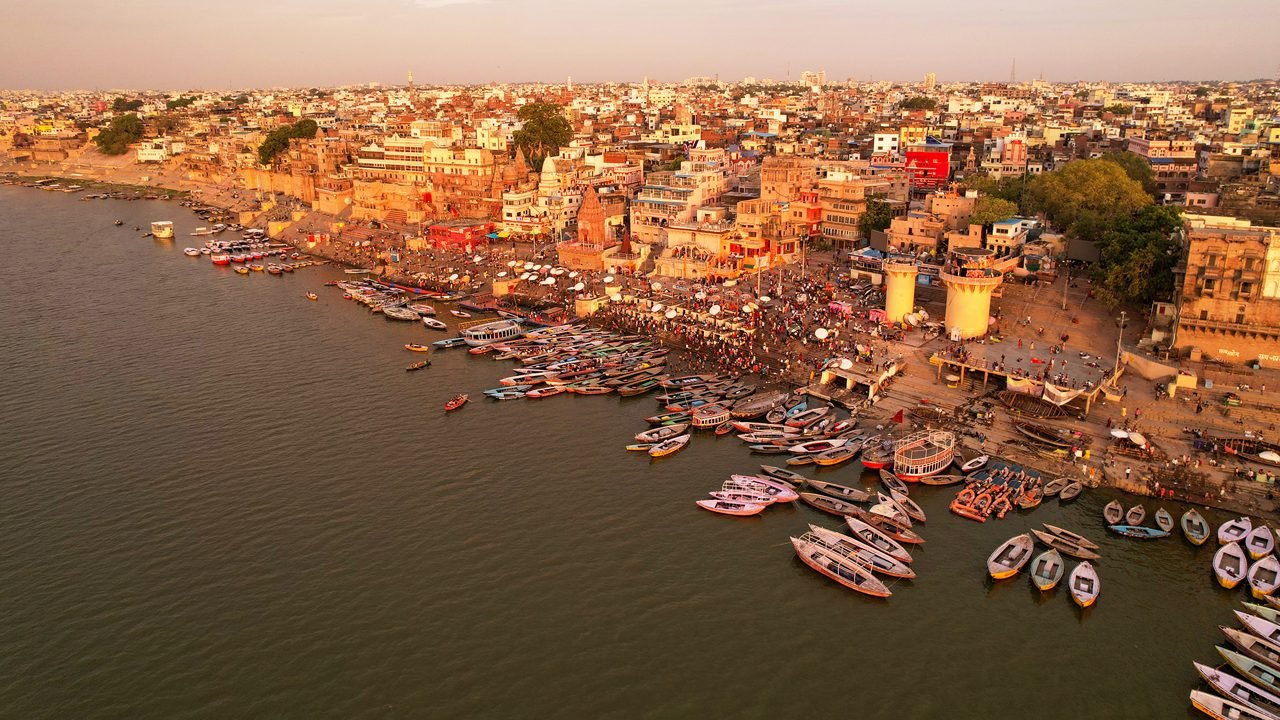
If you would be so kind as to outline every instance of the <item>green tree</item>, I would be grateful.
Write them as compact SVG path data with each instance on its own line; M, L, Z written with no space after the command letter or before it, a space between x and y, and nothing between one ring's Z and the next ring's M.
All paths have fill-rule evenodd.
M1121 152L1111 152L1104 155L1102 159L1119 165L1130 178L1140 183L1145 192L1154 196L1156 191L1156 186L1154 174L1148 161L1135 153L1127 151Z
M155 132L161 135L168 135L181 128L185 127L185 122L177 116L165 114L157 117L152 122Z
M259 161L264 165L271 165L278 155L288 149L289 139L314 137L318 127L314 120L304 119L290 125L285 125L270 132L258 148Z
M129 145L141 139L143 134L143 124L136 114L127 114L113 118L108 127L97 135L95 142L100 151L108 155L121 155L127 152Z
M965 178L963 185L966 190L976 190L982 195L1005 200L1011 202L1016 205L1020 204L1025 191L1026 180L1022 175L1007 176L996 178L984 173L979 173Z
M1211 92L1210 88L1204 86L1200 86L1195 89L1193 93L1196 98L1203 98L1208 96Z
M166 102L166 108L170 110L185 108L190 106L195 102L196 98L183 96Z
M883 231L891 225L892 219L892 211L889 204L879 197L868 198L866 210L859 220L859 228L864 237L869 236L872 231Z
M936 110L937 104L934 99L922 96L916 96L903 101L899 105L900 109L911 110Z
M142 107L144 101L138 100L130 100L122 97L118 97L113 101L112 106L113 112L121 113L132 112Z
M1018 212L1018 206L1013 202L1002 198L987 196L979 199L971 216L969 222L973 224L988 225L994 222L1005 220L1015 216Z
M1126 116L1132 114L1132 107L1118 103L1114 103L1104 107L1104 112L1108 112L1114 115Z
M1174 289L1173 269L1181 258L1181 248L1175 233L1181 225L1181 210L1175 206L1149 205L1133 214L1114 218L1099 236L1100 263L1095 271L1096 291L1101 300L1113 306L1128 302L1149 303L1157 298L1169 296Z
M1041 174L1027 184L1027 205L1032 209L1043 213L1055 227L1071 230L1073 224L1083 217L1095 216L1096 221L1131 214L1154 202L1140 183L1130 178L1118 163L1100 159L1072 161L1054 172Z
M547 156L557 153L560 147L568 145L573 135L573 128L564 115L562 106L552 103L533 103L520 108L517 115L524 125L512 135L515 142L535 168L540 168L543 161Z

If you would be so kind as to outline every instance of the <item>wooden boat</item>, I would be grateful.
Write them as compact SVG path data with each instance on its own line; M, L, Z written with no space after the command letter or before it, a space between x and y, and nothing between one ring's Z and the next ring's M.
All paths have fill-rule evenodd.
M1084 560L1074 568L1069 578L1068 585L1073 599L1081 608L1086 608L1095 603L1100 592L1100 579L1090 562Z
M1234 611L1237 617L1248 632L1271 643L1280 645L1280 624L1271 621L1256 615L1239 611Z
M1223 524L1218 528L1217 537L1220 544L1243 541L1252 531L1252 522L1250 518L1246 517L1242 517L1227 522Z
M1180 523L1184 536L1194 545L1199 546L1204 544L1210 535L1210 529L1208 524L1200 514L1194 509L1188 509L1181 517Z
M917 522L926 522L926 515L922 508L905 493L890 489L889 495L896 505L903 509L908 516L913 520Z
M1219 548L1212 559L1212 567L1219 584L1226 589L1233 589L1246 575L1248 566L1247 555L1237 542L1229 542Z
M770 478L751 475L740 475L736 474L731 476L732 480L747 488L761 492L771 497L777 502L792 502L798 499L799 495L790 484Z
M1128 510L1125 516L1125 522L1129 525L1141 525L1146 515L1145 508L1140 504L1132 507Z
M1246 705L1198 690L1192 690L1190 694L1191 703L1194 707L1210 717L1219 720L1275 720L1271 716L1257 712Z
M1003 579L1013 576L1029 561L1034 545L1030 534L1021 534L1008 539L998 547L989 557L986 568L993 579Z
M1029 574L1034 585L1042 592L1052 590L1058 583L1065 573L1065 563L1057 550L1052 548L1037 556L1032 560Z
M640 451L647 452L657 444L655 441L651 443L640 443L630 444L624 447L628 451L634 451L638 452Z
M1247 579L1252 596L1257 599L1261 599L1274 593L1280 586L1280 560L1273 555L1268 555L1251 564L1247 575Z
M803 466L815 464L815 460L813 455L797 455L787 460L786 464L790 466Z
M962 475L950 474L945 475L933 475L920 478L920 483L926 485L939 486L952 485L966 481L966 477Z
M1275 623L1280 624L1280 609L1273 607L1260 605L1248 602L1243 602L1242 605L1247 611L1253 614Z
M710 500L705 499L695 501L698 506L710 511L721 514L737 516L748 516L757 515L763 511L767 506L760 504L712 499Z
M688 443L691 437L689 434L686 434L664 440L649 450L650 457L663 457L674 453L684 448Z
M823 418L833 410L830 406L822 406L809 409L786 418L785 423L788 427L801 428L808 427Z
M907 550L896 540L885 532L873 526L854 516L845 516L845 521L854 539L903 563L910 564L913 559Z
M804 480L808 486L824 494L850 502L860 503L869 501L872 495L867 491L838 484L814 479Z
M796 485L807 483L807 478L804 476L784 468L768 465L761 465L760 469L766 476Z
M907 484L891 472L881 468L879 475L881 482L887 489L905 494L910 493Z
M690 414L685 412L670 412L645 418L646 423L654 425L666 424L676 422L688 422L691 418Z
M733 427L728 423L723 423L715 428L714 433L717 436L721 436L729 434L733 431Z
M876 597L888 597L892 592L865 566L827 543L814 533L806 533L800 538L790 537L793 547L802 561L816 571L848 588Z
M1087 549L1094 550L1100 549L1098 544L1081 535L1047 523L1043 523L1043 527L1050 533L1071 543Z
M850 503L827 495L816 493L803 492L799 494L801 500L815 508L832 514L846 516L862 509Z
M1096 560L1101 558L1095 551L1048 532L1032 528L1030 532L1043 544L1066 555L1082 560Z
M748 446L748 447L752 452L760 454L782 454L786 452L785 448L780 446L767 444L753 444Z
M414 363L406 367L406 371L416 371L428 366L432 363L430 360L424 360Z
M793 454L815 454L843 446L848 444L848 440L836 439L823 439L801 443L787 447L787 451Z
M1275 609L1280 610L1280 597L1267 596L1269 597L1262 598L1268 605Z
M1192 662L1195 669L1208 684L1226 698L1230 698L1230 702L1246 706L1262 717L1280 717L1280 696L1246 681L1197 662ZM1232 718L1236 717L1235 709L1228 709L1222 717Z
M1265 525L1258 525L1252 529L1242 544L1251 559L1257 560L1271 554L1275 548L1276 539L1270 528Z
M532 399L539 399L549 397L563 393L568 391L562 386L544 386L528 391L525 396Z
M438 330L447 330L447 325L441 321L431 317L422 317L421 322L425 327Z
M877 493L875 501L868 512L872 515L879 515L890 519L902 528L907 529L912 528L913 522L904 509L883 493Z
M1058 477L1051 480L1044 485L1043 491L1046 498L1056 496L1070 483L1066 478Z
M1041 398L1024 393L1010 390L997 392L997 398L1014 413L1035 418L1055 418L1063 416L1065 413L1061 407Z
M422 353L430 351L430 347L414 343L406 344L405 343L404 348L412 352L417 352Z
M1069 502L1077 498L1083 490L1083 484L1079 481L1071 481L1059 492L1059 500L1064 503Z
M1020 509L1029 510L1039 506L1043 500L1043 491L1038 485L1034 485L1028 490L1023 490L1019 492L1016 503Z
M1130 538L1147 540L1168 537L1170 533L1156 528L1138 525L1114 524L1116 525L1108 525L1108 529L1116 533Z
M964 474L975 472L983 467L990 461L990 455L980 455L964 463L959 467Z
M1154 520L1158 528L1168 533L1174 528L1174 522L1172 516L1168 511L1163 508L1159 508L1154 516Z
M736 401L731 409L731 414L734 418L747 419L763 415L782 403L791 395L784 391L773 391L775 392L759 393L745 397Z
M1021 421L1015 421L1012 426L1023 435L1033 440L1052 447L1065 448L1089 445L1093 440L1089 437L1065 428L1060 428Z
M451 309L449 312L454 316L460 318L470 318L473 316L471 314L465 311L455 309Z
M853 459L857 454L860 446L851 444L818 453L813 456L813 462L822 466L830 466L840 464Z
M636 434L634 439L640 442L659 442L666 439L680 435L688 429L689 425L686 423L677 423L679 424L661 426Z
M884 533L899 543L916 544L925 543L924 538L891 518L867 511L859 507L853 506L849 515Z
M597 385L575 385L566 387L573 394L588 395L600 395L612 393L615 389Z
M772 504L776 501L764 493L745 488L732 481L726 481L720 490L707 493L712 499L763 505L767 506Z
M461 407L469 400L469 396L465 394L460 394L447 401L444 405L444 410L447 412L455 410Z
M848 536L810 523L810 531L828 544L837 548L872 571L888 577L903 579L915 579L916 572L907 564L882 551L868 545L857 538Z
M1237 647L1244 655L1264 663L1280 672L1280 645L1263 639L1247 632L1223 626L1218 626L1231 643Z
M1280 693L1280 669L1273 668L1268 664L1226 648L1218 646L1217 651L1228 664L1247 679L1273 692Z
M1124 516L1123 506L1116 500L1112 500L1105 505L1103 509L1103 514L1104 520L1108 525L1119 524L1122 520Z

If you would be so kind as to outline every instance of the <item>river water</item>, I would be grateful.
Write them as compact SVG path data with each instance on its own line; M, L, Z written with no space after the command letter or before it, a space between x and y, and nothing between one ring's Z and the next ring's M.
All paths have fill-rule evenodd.
M444 350L420 373L402 371L415 358L401 344L438 338L420 325L383 320L320 286L338 271L311 267L288 276L238 275L181 253L199 219L173 202L78 201L77 197L0 186L0 240L5 268L0 286L0 483L0 716L16 718L783 718L1185 717L1194 659L1217 664L1212 646L1243 593L1219 590L1208 569L1212 546L1195 549L1179 538L1144 544L1107 536L1100 518L1104 493L979 525L946 513L952 490L923 488L914 494L930 515L913 582L896 584L889 600L873 600L837 586L798 562L787 541L812 522L838 528L836 520L805 507L777 507L751 520L710 515L692 504L733 472L750 472L760 460L734 439L699 435L686 451L659 461L621 450L656 407L652 398L562 396L539 401L477 402L446 416L440 404L454 393L492 387L511 365ZM985 558L999 542L1042 522L1064 525L1102 542L1102 598L1089 612L1076 608L1063 588L1042 597L1024 576L994 585L985 575ZM175 241L140 238L133 228L162 218L176 221ZM857 464L820 472L824 480L858 483Z

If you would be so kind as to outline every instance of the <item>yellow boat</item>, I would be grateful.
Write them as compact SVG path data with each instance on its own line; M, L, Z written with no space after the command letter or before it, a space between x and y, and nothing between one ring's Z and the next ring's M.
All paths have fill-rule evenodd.
M987 563L988 571L992 578L998 580L1013 577L1030 559L1035 544L1029 534L1022 534L1011 538L1000 545L990 556Z
M235 273L245 275L249 273L248 269L242 266L234 267Z
M312 292L307 292L305 296L309 300L314 301L318 300L318 296Z
M407 350L414 352L419 352L421 353L430 352L430 347L418 344L414 344L405 344L404 347Z

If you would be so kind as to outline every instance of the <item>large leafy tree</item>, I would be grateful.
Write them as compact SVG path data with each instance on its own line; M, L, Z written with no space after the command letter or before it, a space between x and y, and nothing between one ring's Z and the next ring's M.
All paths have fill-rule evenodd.
M966 190L977 190L981 195L1002 199L1016 204L1020 203L1025 191L1026 181L1022 175L1006 176L996 178L982 172L966 177L963 183Z
M1027 202L1030 207L1043 213L1054 226L1071 230L1076 221L1086 218L1103 221L1135 213L1153 202L1151 195L1147 194L1140 183L1131 178L1120 164L1107 160L1076 160L1053 172L1037 176L1027 185Z
M127 152L129 145L141 139L143 134L143 124L136 114L128 114L113 118L108 127L96 136L95 142L101 152L108 155L120 155Z
M1112 218L1098 238L1101 261L1095 273L1098 293L1102 300L1114 306L1126 302L1148 303L1173 291L1174 287L1173 269L1181 257L1181 249L1175 233L1181 225L1181 212L1178 207L1150 205L1133 214Z
M900 102L899 108L907 110L933 110L938 106L934 99L922 96L916 96Z
M268 134L258 149L259 160L264 165L270 165L278 155L288 148L290 139L314 137L318 127L314 120L304 119L291 125L287 125L277 128Z
M969 222L973 224L979 224L985 226L995 222L1008 219L1017 215L1018 208L1015 203L1001 198L988 196L979 199L971 216Z
M869 236L872 231L883 231L889 227L892 221L892 212L889 204L881 198L877 197L868 199L866 210L859 220L859 228L864 236Z
M1101 159L1120 165L1130 178L1140 183L1146 193L1154 195L1156 190L1154 174L1148 161L1135 153L1127 151L1106 153Z
M552 103L533 103L521 107L517 114L524 125L514 133L514 142L537 169L547 156L557 153L562 146L567 146L572 139L574 129L564 115L562 106Z

